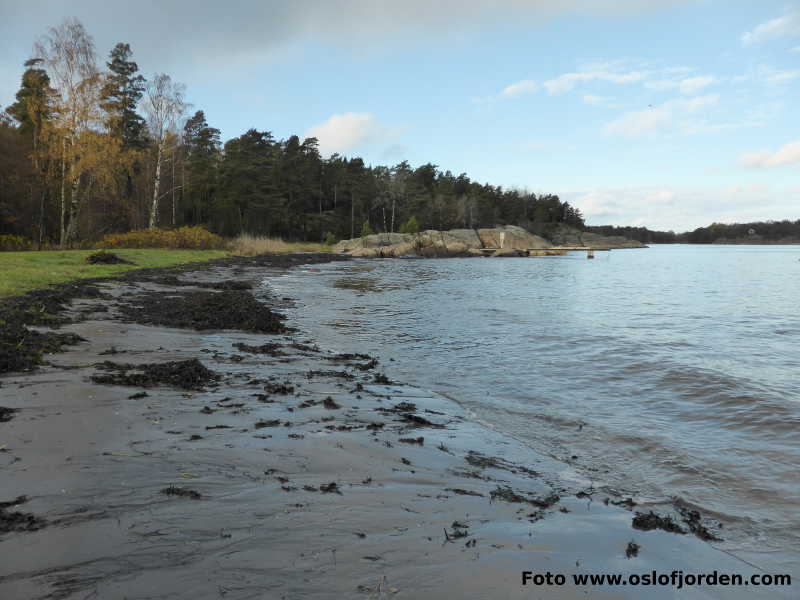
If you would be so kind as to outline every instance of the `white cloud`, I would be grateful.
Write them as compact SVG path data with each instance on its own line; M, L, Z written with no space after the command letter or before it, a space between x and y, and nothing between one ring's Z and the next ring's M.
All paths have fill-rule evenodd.
M507 98L514 98L535 92L539 89L539 84L532 80L523 80L506 86L500 93L498 97Z
M601 65L590 65L576 72L565 73L553 79L548 80L544 82L544 86L550 94L557 94L570 91L576 87L576 85L593 81L604 81L619 84L625 84L638 82L644 80L647 76L646 72L633 70L625 72L615 71L611 65L599 64Z
M681 93L687 95L694 94L711 85L719 82L716 77L707 75L680 79L669 79L645 82L645 87L656 90L677 90Z
M800 139L786 144L774 152L767 150L745 153L739 157L739 163L745 166L756 168L773 168L791 164L800 163Z
M600 106L606 104L613 99L609 97L587 94L582 97L583 102L589 105Z
M689 188L656 185L652 186L594 189L560 192L560 197L581 210L590 225L623 225L645 226L651 229L662 230L687 231L716 222L745 222L771 219L780 220L785 218L796 219L796 205L797 189L767 185L734 185L709 188Z
M692 114L719 103L719 95L711 94L687 99L682 98L670 100L659 105L649 107L643 110L629 112L604 126L604 133L629 137L636 137L648 134L673 130L678 130L685 134L695 133L701 129L687 117Z
M788 83L800 77L800 70L782 70L770 69L764 73L764 80L770 84L776 84L778 85Z
M800 35L800 12L793 12L760 24L751 31L744 33L741 37L742 44L746 46L762 42L779 37L796 35Z
M389 135L391 129L379 123L375 116L370 113L350 113L335 114L325 121L310 128L306 133L305 137L315 137L319 139L320 152L324 157L334 153L343 153L356 148L364 144L372 143L385 140Z
M485 97L478 97L472 98L472 102L476 104L485 104L494 102L498 100L505 100L512 99L537 92L540 86L536 81L526 79L508 85L502 89L499 93Z

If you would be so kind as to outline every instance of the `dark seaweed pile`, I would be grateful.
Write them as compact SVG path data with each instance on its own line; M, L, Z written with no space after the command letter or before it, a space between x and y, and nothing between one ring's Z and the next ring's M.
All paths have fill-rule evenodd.
M123 314L131 320L140 323L196 330L229 329L266 333L279 333L286 330L282 322L284 317L274 312L245 291L223 291L221 292L190 292L179 294L150 293L137 297L130 303L120 307Z
M59 315L73 298L101 298L105 296L91 281L79 281L52 287L48 289L31 291L21 296L13 297L0 302L0 373L16 371L28 371L43 363L43 354L58 352L63 346L72 345L85 340L76 334L43 333L28 329L32 325L57 326L69 322L69 319Z
M135 264L123 258L114 253L105 251L99 251L86 257L86 262L90 264Z
M43 354L57 352L61 350L63 346L76 344L86 339L72 333L57 333L49 332L43 333L29 329L17 323L4 323L0 318L0 373L28 371L43 363Z
M147 279L150 282L172 287L197 287L211 289L231 291L252 289L253 283L249 281L237 280L226 280L215 282L189 281L183 280L174 275L162 275L160 276L154 276Z
M30 513L26 513L15 511L9 511L8 509L17 505L25 503L29 499L25 496L20 496L9 502L0 502L0 533L34 531L41 529L47 525L47 521Z
M137 365L107 361L94 366L111 373L91 376L94 383L139 387L151 387L159 385L168 385L188 390L202 390L203 386L217 379L218 375L207 368L197 359L181 361L173 361L162 363L150 363Z
M18 409L0 406L0 423L10 421L14 416Z

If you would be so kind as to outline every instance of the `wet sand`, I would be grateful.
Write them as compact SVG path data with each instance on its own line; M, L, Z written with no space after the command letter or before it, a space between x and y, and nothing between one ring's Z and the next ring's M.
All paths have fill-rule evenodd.
M633 506L611 491L584 485L565 464L533 453L516 441L472 422L456 402L402 382L393 382L391 368L377 357L337 355L292 332L290 321L264 330L255 317L243 329L176 328L152 323L138 308L179 297L197 303L202 295L229 293L228 281L256 281L252 295L277 311L289 300L269 296L269 276L288 265L260 261L224 261L208 267L191 266L169 278L150 275L98 284L111 298L74 299L66 315L77 321L60 328L87 340L46 357L49 363L33 372L0 376L0 406L13 410L0 414L0 598L228 598L790 598L792 588L574 587L572 573L726 572L747 575L760 571L698 538L723 534L685 508L669 522L687 533L634 529L633 520L649 513L648 506ZM521 586L521 571L566 574L565 586ZM179 363L160 370L161 381L134 366Z

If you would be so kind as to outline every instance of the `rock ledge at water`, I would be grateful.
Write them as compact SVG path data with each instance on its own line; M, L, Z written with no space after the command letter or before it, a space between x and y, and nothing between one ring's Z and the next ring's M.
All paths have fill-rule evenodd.
M382 258L408 256L439 257L462 256L524 256L534 249L542 251L534 254L547 254L549 249L556 253L553 243L520 227L511 225L480 229L457 229L446 231L427 230L417 234L383 233L342 241L333 247L336 253L346 253L354 257L371 258ZM617 236L609 237L583 232L567 227L560 227L554 231L556 244L560 246L587 246L611 248L628 248L645 247L641 243Z

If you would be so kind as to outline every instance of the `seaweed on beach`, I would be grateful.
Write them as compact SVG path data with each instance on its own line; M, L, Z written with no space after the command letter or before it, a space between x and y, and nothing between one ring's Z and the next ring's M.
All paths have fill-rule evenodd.
M13 500L6 502L0 502L0 533L19 532L29 532L36 531L45 527L49 523L44 519L36 516L30 513L26 513L17 511L9 511L8 509L27 502L28 498L25 496L20 496Z
M319 488L320 492L327 493L335 493L341 495L343 495L337 483L335 482L330 482L332 483L320 485Z
M508 471L517 474L521 473L533 477L537 477L541 474L533 470L523 466L514 464L509 462L504 459L497 457L486 456L476 451L470 450L465 457L466 462L475 467L482 468L494 468Z
M138 387L152 387L164 384L188 390L202 390L204 385L217 379L219 375L206 368L197 358L183 361L173 361L162 363L147 363L138 365L105 361L94 366L111 373L91 376L94 383Z
M346 371L322 370L311 370L306 373L306 377L309 379L316 376L325 377L331 377L347 379L354 379L355 376L353 374Z
M18 409L5 407L0 406L0 423L9 421L13 418L15 413L18 412Z
M691 509L676 502L675 507L680 514L683 521L692 533L697 537L705 541L723 541L717 536L708 529L702 522L701 514L697 510Z
M151 292L138 296L129 304L125 304L120 307L122 312L128 319L139 323L196 330L229 329L267 333L279 333L286 330L282 322L284 317L257 300L253 295L245 291L224 291L220 292L188 292L177 294L171 294Z
M246 352L252 354L266 354L272 356L284 356L285 354L280 349L282 345L275 343L268 343L257 346L240 343L236 343L233 347L242 352Z
M334 401L332 397L328 395L323 401L323 405L325 409L333 410L340 409L341 405Z
M242 290L248 290L253 288L253 282L244 280L226 280L214 282L208 282L193 280L189 281L179 279L175 274L155 274L142 279L148 282L170 287L197 287L207 289L225 290L229 291Z
M651 511L644 513L637 512L632 521L632 526L637 529L648 531L656 529L660 529L669 532L680 534L685 534L688 532L682 528L669 516L661 516Z
M4 322L0 316L0 373L29 371L44 363L44 354L59 352L65 346L78 344L87 340L76 334L72 333L41 332L29 329L17 323Z
M475 491L467 490L459 488L445 488L445 491L449 491L457 495L471 496L480 497L484 497L484 494Z
M265 391L269 394L286 395L293 393L295 389L293 385L292 385L287 382L281 383L267 382L264 387Z
M537 507L543 509L549 508L560 501L560 497L553 492L542 498L531 495L524 495L516 493L513 489L507 486L499 486L489 494L492 500L498 498L510 503L526 503Z
M161 494L170 495L187 498L198 500L202 498L202 495L198 492L194 490L187 488L182 488L171 485L170 486L161 490Z

